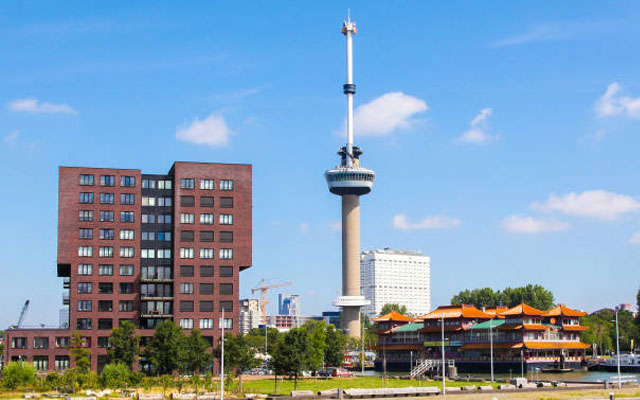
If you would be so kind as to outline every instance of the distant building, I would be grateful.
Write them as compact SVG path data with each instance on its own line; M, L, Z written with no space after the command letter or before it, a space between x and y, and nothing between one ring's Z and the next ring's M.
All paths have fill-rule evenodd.
M267 317L267 322L268 326L278 329L280 331L286 331L292 328L296 328L300 327L309 321L314 320L314 318L309 316L291 315L271 315Z
M322 317L324 321L328 324L332 324L339 329L340 325L340 311L324 311L326 312L322 312Z
M244 299L240 300L239 321L239 331L244 334L247 334L252 329L258 328L263 322L263 317L259 301L258 299Z
M621 303L616 307L618 311L627 311L632 313L634 312L632 304L626 303Z
M363 251L361 255L361 290L366 299L371 302L369 306L363 307L363 312L372 318L379 315L384 305L390 303L395 303L406 306L408 314L419 315L428 313L431 308L430 275L430 257L424 256L418 252L386 248L382 250Z
M287 295L279 294L278 299L278 315L285 315L298 316L302 314L301 309L301 300L299 295Z

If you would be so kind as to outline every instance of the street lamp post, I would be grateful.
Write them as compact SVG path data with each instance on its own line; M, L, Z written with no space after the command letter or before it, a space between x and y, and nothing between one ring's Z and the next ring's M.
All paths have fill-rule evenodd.
M616 306L615 313L616 335L616 341L617 363L618 385L619 390L621 387L621 376L620 355L619 338L618 317L618 309Z
M365 365L365 350L364 323L362 316L361 318L361 369L361 373L364 377ZM360 310L361 317L362 313Z
M446 395L445 371L445 348L444 341L445 343L444 330L444 312L440 315L442 316L441 323L441 340L442 362L442 395Z
M224 344L225 340L224 335L225 322L224 317L224 307L222 311L221 326L222 330L221 335L222 333L221 350L221 360L220 381L221 383L220 400L224 400Z
M521 378L525 377L524 376L524 360L523 351L521 348Z
M491 378L491 382L495 381L494 380L494 370L493 353L493 349L492 320L489 320L489 328L490 348L490 364Z

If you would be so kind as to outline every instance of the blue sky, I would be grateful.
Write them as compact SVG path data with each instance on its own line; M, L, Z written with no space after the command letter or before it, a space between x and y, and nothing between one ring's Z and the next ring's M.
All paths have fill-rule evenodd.
M360 30L355 39L356 142L364 148L362 164L378 172L374 191L362 200L362 248L392 247L421 250L432 258L432 304L442 304L462 288L519 286L531 282L550 287L559 302L588 310L634 300L640 282L640 209L640 134L640 22L640 4L633 2L542 3L538 2L278 2L72 2L9 2L0 6L0 182L3 193L0 266L3 276L0 327L14 322L26 297L33 301L27 323L56 322L63 283L55 277L58 165L137 168L149 173L166 173L174 160L253 163L254 169L254 266L241 276L243 298L263 278L295 281L285 292L302 294L302 311L309 314L327 310L340 285L339 199L327 191L322 172L338 163L335 152L344 140L344 39L339 31L348 6ZM276 292L271 294L271 310L275 310Z

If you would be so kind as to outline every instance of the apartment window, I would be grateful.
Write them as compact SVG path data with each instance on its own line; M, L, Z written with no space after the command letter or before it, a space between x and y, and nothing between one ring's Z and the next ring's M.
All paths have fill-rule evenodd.
M93 255L93 247L91 246L79 246L78 249L78 257L92 257Z
M185 259L190 259L194 258L194 249L192 248L181 248L180 251L180 258Z
M110 346L110 337L106 336L108 337L98 337L97 342L97 347L100 348L109 348Z
M219 269L219 273L220 277L232 277L233 275L233 267L231 266L220 266Z
M172 189L172 181L170 180L158 180L158 189L163 189L167 190Z
M47 371L48 369L49 357L47 356L34 356L33 359L34 368L39 371Z
M134 230L128 229L121 229L120 232L120 239L123 240L134 240Z
M193 329L193 319L189 318L182 318L179 323L181 328L184 329Z
M11 348L18 349L26 349L27 347L27 338L25 337L13 337L12 339L12 343Z
M158 237L158 241L171 241L172 233L168 231L166 232L158 232L157 237Z
M113 193L100 193L100 204L114 204L114 200L115 198Z
M55 368L57 371L61 371L66 370L70 368L70 357L68 356L62 355L56 355L55 358Z
M222 259L226 259L228 260L233 259L233 249L219 249L219 258Z
M79 195L79 203L84 204L92 204L94 201L94 194L91 192L80 192Z
M200 249L200 258L203 259L213 259L214 257L214 249L210 249L204 248L206 249Z
M222 231L220 232L219 241L222 242L233 242L233 232L231 231Z
M227 191L231 191L233 190L234 182L233 180L220 180L220 190Z
M193 224L195 220L194 214L192 213L181 213L180 218L180 222L184 224Z
M172 221L172 215L170 214L159 214L157 220L159 224L170 224Z
M136 214L132 211L124 211L120 212L120 221L123 222L134 222L134 214Z
M214 198L211 196L204 196L200 197L200 206L203 207L213 207L214 205Z
M120 312L130 312L134 310L133 305L134 305L133 301L129 300L127 300L121 301L123 300L119 301L119 306L118 308Z
M99 275L104 276L112 276L113 274L113 265L99 265Z
M213 277L214 275L214 267L212 266L201 266L200 269L200 277Z
M88 222L93 221L93 211L91 210L79 210L79 221L84 222Z
M134 247L120 247L120 257L125 258L133 258L134 256Z
M233 294L233 284L231 283L220 283L219 286L219 293L222 295L226 295Z
M101 294L112 294L113 292L113 283L109 282L99 282L98 285L98 293Z
M220 200L220 208L233 208L233 198L231 197L221 197Z
M80 239L93 239L93 229L89 228L79 228L78 233L79 240Z
M48 349L49 347L49 342L47 337L34 337L34 348L37 349Z
M180 199L180 205L182 206L189 207L193 207L195 204L195 200L194 196L181 196Z
M143 179L142 182L142 188L145 189L155 189L156 187L156 181L151 179Z
M79 264L78 267L78 275L92 275L92 264Z
M101 175L100 178L100 185L103 186L115 186L115 176L111 175Z
M205 319L200 319L199 324L199 328L202 329L213 329L213 319L209 318L203 318Z
M82 186L93 186L94 184L94 175L86 174L80 174L79 184Z
M183 294L193 294L194 292L194 287L193 283L180 283L180 293Z
M134 266L132 265L120 265L119 270L120 277L121 276L133 276L134 272Z
M194 275L194 266L190 265L181 265L180 268L180 276L183 277L193 277Z
M129 282L125 282L127 283L121 283L119 284L120 294L129 294L133 293L133 283Z
M151 241L155 240L155 232L145 232L143 231L141 236L142 236L141 240L146 241ZM143 219L145 215L146 214L143 214Z
M156 221L156 215L154 214L142 214L142 223L155 223Z
M210 225L214 223L214 215L209 213L204 213L206 214L200 214L200 223Z
M194 305L193 301L180 301L180 312L193 312L194 310Z
M209 283L200 283L199 288L199 293L203 295L208 295L213 294L213 284Z
M205 190L214 190L215 188L215 183L213 179L201 179L200 182L200 189Z
M233 223L233 215L231 214L220 214L219 217L219 223L222 225L232 225Z
M170 249L158 249L157 252L157 258L160 259L168 259L172 257L171 254L172 250Z
M120 196L120 204L123 205L134 205L135 203L135 194L122 193Z
M91 330L92 328L92 319L88 318L78 318L77 321L77 330Z
M68 337L56 337L55 340L55 347L58 348L68 348L70 344L70 338Z
M79 300L77 304L77 311L80 312L91 312L92 310L92 301L90 300Z
M160 207L168 207L172 206L172 198L170 197L158 197L157 200L157 205Z
M144 259L151 259L155 258L155 249L141 249L141 258Z
M99 247L99 257L106 258L112 258L114 253L114 248L111 246L103 246Z
M180 240L182 241L189 242L193 242L194 240L194 231L184 231L184 230L180 232Z
M213 301L200 301L199 304L199 311L202 312L213 312Z
M113 302L110 300L99 300L98 303L98 311L101 312L112 312L113 310Z
M142 206L156 206L156 197L148 196L142 196Z
M111 319L98 319L98 329L101 330L111 330L113 327L113 320Z
M182 178L180 182L180 185L181 189L194 189L195 187L195 180L192 178Z
M109 211L103 210L105 211L100 211L100 221L103 222L113 222L114 220L114 213L113 211Z
M213 242L214 238L214 232L212 231L201 231L200 234L200 241L203 242Z
M224 325L224 328L229 330L233 329L233 319L231 318L224 318L221 325ZM219 327L222 328L222 327L223 326Z
M114 229L100 229L99 234L100 239L107 240L113 240L114 238Z
M91 294L92 292L92 283L90 282L78 282L78 294Z
M219 306L219 311L232 312L233 312L233 301L220 301Z
M135 185L135 177L133 176L121 176L121 181L120 185L123 187L134 187Z

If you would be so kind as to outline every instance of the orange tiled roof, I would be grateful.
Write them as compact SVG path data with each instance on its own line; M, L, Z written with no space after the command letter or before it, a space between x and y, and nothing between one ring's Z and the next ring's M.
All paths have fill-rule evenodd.
M485 307L483 311L488 314L489 314L498 318L503 318L500 314L508 310L508 307L504 306L497 306L495 307Z
M462 317L467 318L484 318L489 319L493 318L493 315L486 313L471 305L448 305L446 306L440 306L435 310L427 314L418 317L418 319L423 320L440 319L444 316L445 319L454 319Z
M386 314L376 318L372 318L373 323L374 322L412 322L413 318L404 315L394 310L392 310L392 311Z
M501 313L501 315L506 316L528 315L529 316L541 316L545 314L545 312L532 307L524 303L520 304Z
M543 315L548 317L557 316L566 316L579 317L583 316L587 314L586 312L577 311L567 307L561 304L551 309Z
M590 347L590 345L585 343L577 342L527 342L523 342L527 348L532 349L585 349Z
M585 326L575 325L563 325L562 328L563 330L570 331L583 331L588 329L589 328Z

